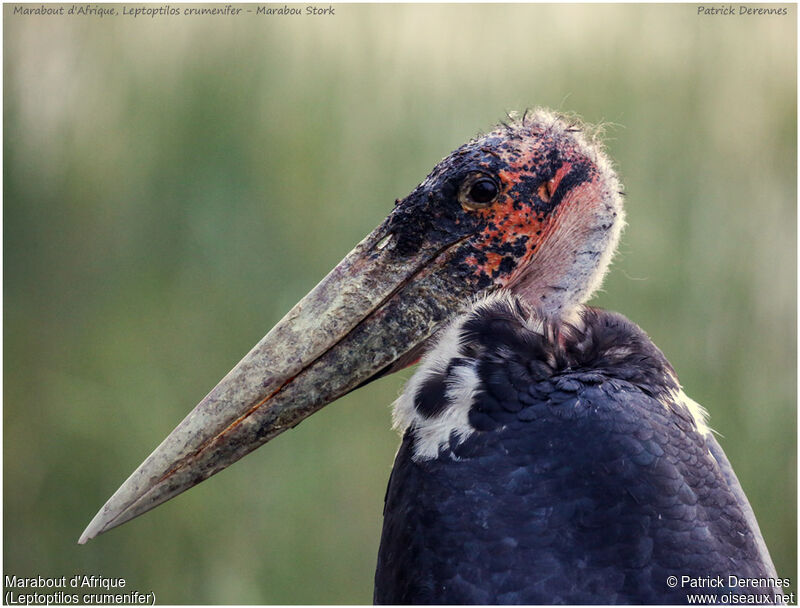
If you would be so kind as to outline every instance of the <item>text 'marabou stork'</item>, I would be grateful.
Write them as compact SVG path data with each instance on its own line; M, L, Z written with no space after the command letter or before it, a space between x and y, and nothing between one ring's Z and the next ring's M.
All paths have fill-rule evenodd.
M577 122L540 110L473 140L446 157L410 195L263 338L158 447L107 502L82 534L81 543L146 511L197 484L346 393L425 357L394 408L395 425L404 434L387 491L374 601L386 603L684 603L691 589L669 584L669 576L722 577L726 585L702 590L711 593L773 594L781 587L751 508L723 452L707 426L705 411L683 393L671 365L641 329L620 315L582 305L600 285L624 226L619 182L601 149Z

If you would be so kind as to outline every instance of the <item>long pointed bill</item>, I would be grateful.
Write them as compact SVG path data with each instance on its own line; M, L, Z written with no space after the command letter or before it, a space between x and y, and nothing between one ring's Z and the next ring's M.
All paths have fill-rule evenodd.
M411 255L399 255L386 221L360 244L281 320L197 406L122 485L93 519L79 539L80 544L149 510L215 474L332 401L389 370L401 367L435 330L439 323L459 310L464 300L468 281L453 279L451 261L464 255L464 237L437 244L427 243Z

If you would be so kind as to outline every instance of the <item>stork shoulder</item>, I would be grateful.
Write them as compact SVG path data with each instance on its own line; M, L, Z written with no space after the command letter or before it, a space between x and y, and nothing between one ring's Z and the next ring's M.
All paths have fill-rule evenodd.
M658 406L682 431L704 437L709 434L705 410L685 395L669 362L640 328L620 314L589 307L578 307L569 320L548 320L539 316L522 300L503 291L478 302L466 313L458 317L442 332L436 344L423 359L419 368L394 406L395 427L402 433L408 431L415 437L415 459L437 458L441 450L454 447L476 432L487 432L507 424L512 419L531 420L543 414L575 418L591 415L598 424L632 414L638 409Z

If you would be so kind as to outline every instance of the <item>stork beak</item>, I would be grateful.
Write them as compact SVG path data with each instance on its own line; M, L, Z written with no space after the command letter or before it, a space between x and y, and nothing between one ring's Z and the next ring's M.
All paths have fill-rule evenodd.
M454 256L462 256L467 236L449 236L449 242L426 242L410 255L398 253L391 230L391 216L359 244L254 347L186 417L123 484L96 515L78 540L80 544L153 508L215 474L337 398L383 374L408 365L440 323L460 310L469 281L455 280L452 271Z

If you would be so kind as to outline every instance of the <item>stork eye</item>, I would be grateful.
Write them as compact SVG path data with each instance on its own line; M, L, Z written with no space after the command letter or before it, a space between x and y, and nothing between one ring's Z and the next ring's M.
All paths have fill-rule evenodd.
M497 186L493 181L487 178L483 178L473 184L469 192L469 196L474 202L485 204L490 202L497 196Z
M463 208L470 209L480 209L489 206L497 197L499 193L499 185L495 179L483 173L476 173L467 177L461 185L459 190L458 199Z

